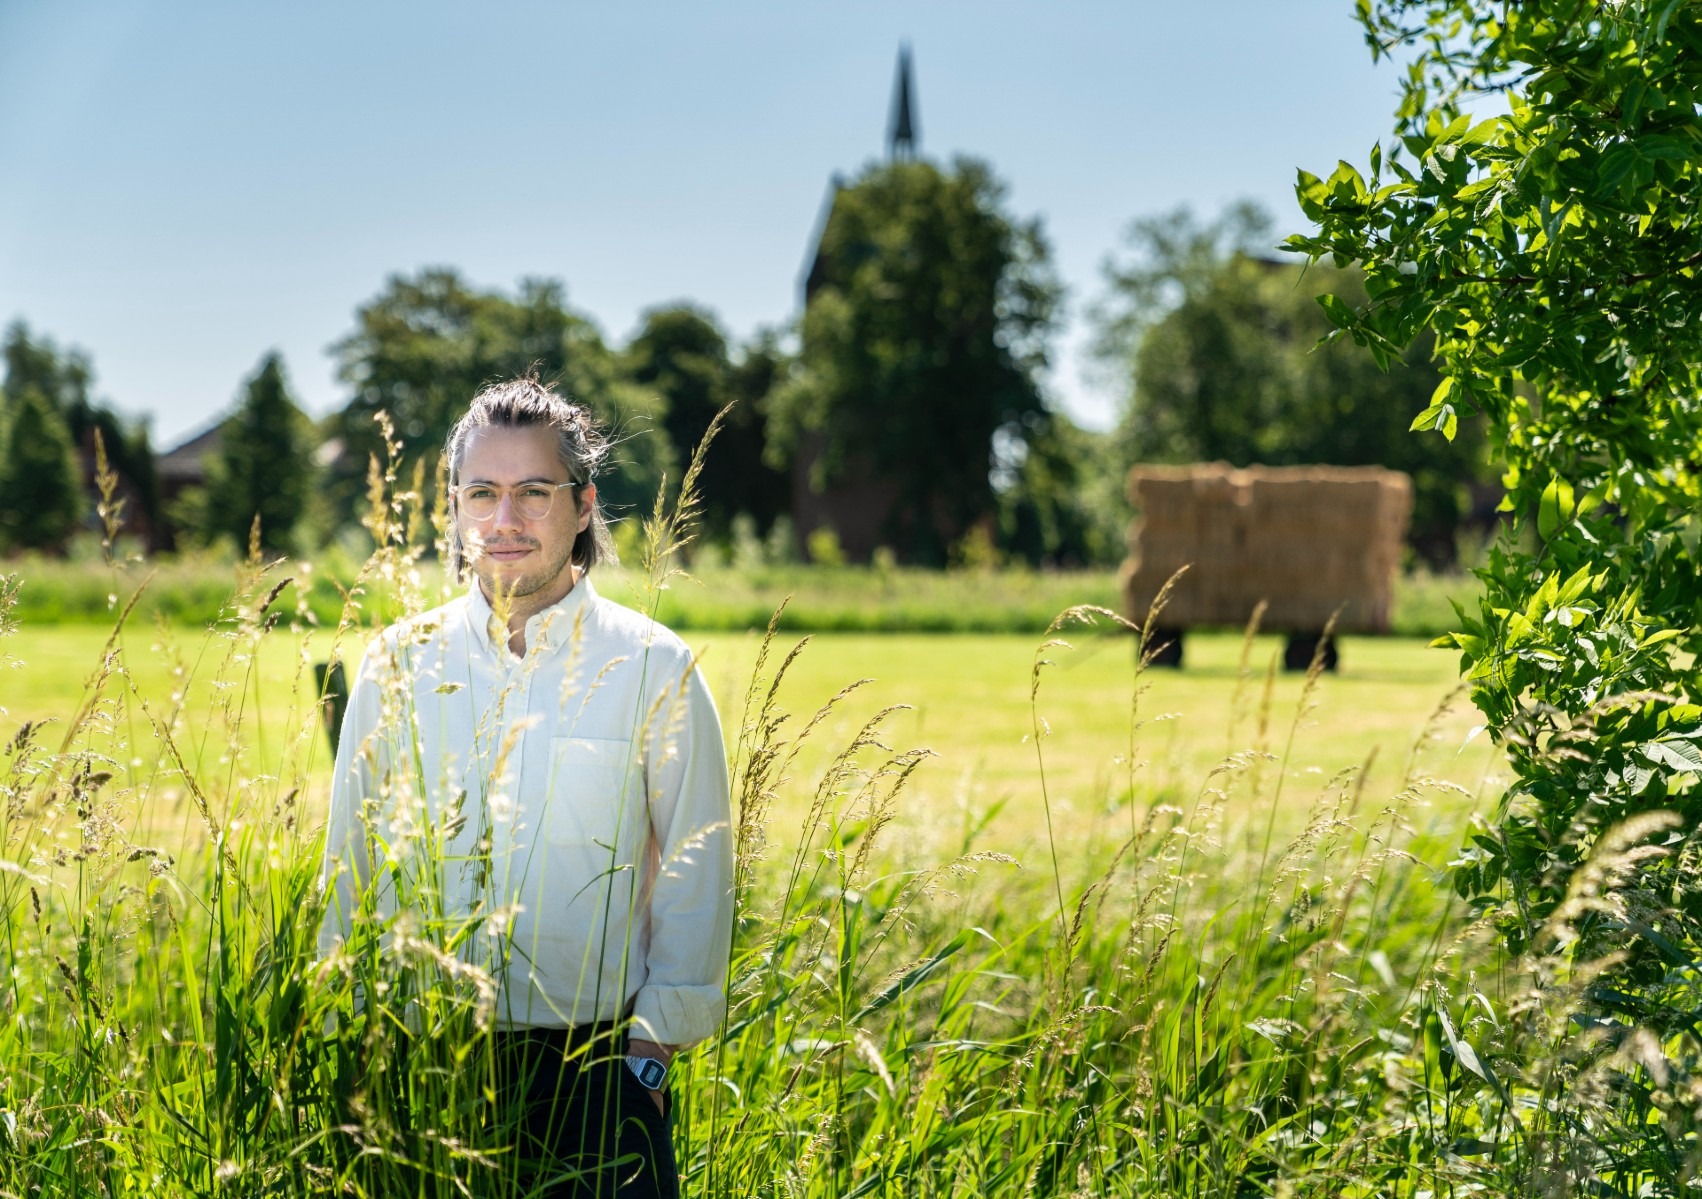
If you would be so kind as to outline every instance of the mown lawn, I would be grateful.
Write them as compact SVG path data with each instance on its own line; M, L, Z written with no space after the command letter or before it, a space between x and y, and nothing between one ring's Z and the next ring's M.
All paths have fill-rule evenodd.
M1029 703L1039 636L815 634L788 674L781 703L800 723L848 683L872 680L843 700L798 763L804 776L882 707L909 705L887 719L885 740L896 749L927 747L937 755L913 780L901 818L923 852L954 847L966 827L995 805L1002 805L980 844L1021 854L1045 834L1045 821L1034 736L1036 711L1041 722L1046 792L1065 845L1103 824L1094 818L1126 803L1134 675L1132 640L1087 627L1062 632L1070 644L1045 650L1037 708ZM1186 670L1149 672L1139 706L1134 779L1137 794L1191 801L1212 768L1232 752L1264 748L1281 755L1294 732L1282 787L1297 816L1336 771L1372 760L1364 791L1367 803L1385 804L1412 771L1479 794L1494 756L1485 737L1466 742L1475 714L1457 695L1414 758L1414 743L1454 688L1454 657L1411 639L1348 638L1343 642L1341 671L1320 679L1310 709L1294 728L1304 678L1277 672L1266 703L1267 668L1281 646L1274 636L1255 639L1241 671L1242 639L1229 634L1190 636ZM177 744L189 763L229 777L274 770L282 747L302 729L311 687L310 663L326 657L331 634L268 633L253 672L237 641L184 629L136 625L119 642L134 689L109 686L104 718L141 727L166 718L179 691L187 697ZM92 625L25 626L8 650L18 661L0 677L7 735L22 720L64 720L74 713L108 636ZM745 694L761 640L757 634L688 632L717 698L730 747L737 742ZM207 734L211 704L241 705L250 739L239 753ZM296 745L316 811L329 770L328 742L312 735ZM1457 827L1468 799L1434 791L1429 799L1447 827ZM170 764L135 759L119 766L150 773ZM770 655L776 659L801 638L783 634Z

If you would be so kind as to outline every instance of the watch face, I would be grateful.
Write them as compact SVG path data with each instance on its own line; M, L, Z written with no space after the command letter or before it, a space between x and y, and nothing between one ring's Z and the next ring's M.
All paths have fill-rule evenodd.
M666 1078L666 1069L662 1063L653 1059L637 1059L635 1073L642 1085L651 1090L659 1090L663 1085Z

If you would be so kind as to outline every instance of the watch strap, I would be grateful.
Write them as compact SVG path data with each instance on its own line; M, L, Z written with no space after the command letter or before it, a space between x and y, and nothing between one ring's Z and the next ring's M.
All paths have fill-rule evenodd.
M667 1080L667 1065L658 1059L628 1054L624 1056L624 1063L641 1084L651 1091L661 1091Z

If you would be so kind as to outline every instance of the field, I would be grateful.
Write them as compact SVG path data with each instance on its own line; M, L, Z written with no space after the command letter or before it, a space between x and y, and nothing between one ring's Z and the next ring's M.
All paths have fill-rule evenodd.
M1496 1087L1456 1063L1497 1036L1473 996L1516 984L1440 883L1473 808L1495 793L1494 754L1454 696L1452 658L1413 639L1345 639L1341 674L1310 678L1270 672L1276 639L1191 635L1186 671L1136 673L1132 639L1096 622L1041 635L816 634L773 691L788 720L761 705L797 636L690 630L735 750L741 902L725 1032L688 1056L676 1076L676 1142L688 1192L715 1195L1440 1195L1506 1188L1508 1159L1458 1154L1459 1145L1497 1145L1510 1124ZM354 655L366 635L311 628L300 604L274 627L258 613L272 579L252 577L215 630L135 617L115 639L91 623L25 624L6 639L4 798L0 899L13 966L0 1033L0 1193L519 1195L505 1152L512 1116L489 1099L491 965L471 950L485 914L423 923L384 917L329 963L317 959L319 847L329 748L307 679L335 642ZM870 717L892 705L877 744L856 737ZM427 880L404 908L436 911ZM800 744L807 717L832 704Z
M1030 710L1031 673L1042 637L1014 635L812 634L782 697L787 710L806 717L846 685L867 679L822 728L821 749L799 760L807 773L880 708L907 704L885 724L887 740L898 748L928 748L936 757L917 772L898 822L932 848L951 843L965 823L999 804L983 843L1013 852L1045 832L1036 787L1035 714L1050 730L1041 743L1054 809L1066 817L1066 841L1093 834L1100 816L1128 802L1131 715L1141 722L1134 754L1142 793L1185 793L1232 751L1257 746L1288 750L1285 770L1296 813L1335 772L1370 761L1365 790L1372 795L1397 791L1418 748L1418 772L1479 795L1494 753L1486 738L1466 743L1475 715L1454 686L1455 656L1411 639L1344 638L1342 670L1320 679L1311 709L1286 745L1304 678L1288 672L1266 678L1280 639L1203 633L1190 636L1186 671L1150 671L1135 714L1133 640L1100 623L1061 631L1068 644L1048 648L1038 703ZM108 634L97 625L69 624L27 630L17 641L0 700L11 722L70 719ZM262 641L247 698L256 773L268 746L278 746L301 726L306 661L323 659L329 636L279 630ZM188 660L221 645L164 625L126 631L119 642L138 695L164 710L181 667L191 701L184 719L191 732L208 727L213 699L230 689L211 685L212 662ZM735 743L761 635L687 632L717 699L728 744ZM321 811L329 776L328 744L304 759L307 812ZM183 747L192 764L226 752L192 736ZM1448 828L1458 827L1465 800L1452 794L1436 813ZM779 639L781 650L799 642L796 636Z
M825 567L761 563L746 567L705 561L646 601L644 570L600 567L601 588L612 598L651 610L669 627L686 631L761 631L784 600L781 629L791 632L1042 633L1059 611L1081 603L1116 608L1120 603L1114 569L1039 572L1022 569L947 572L901 567ZM15 611L29 627L107 623L120 593L128 596L137 574L114 573L97 558L47 559L27 556L10 567L23 581ZM240 573L240 563L223 556L186 556L149 564L151 578L135 610L140 623L151 626L156 619L195 630L217 621ZM1469 605L1481 586L1471 575L1414 572L1397 577L1391 619L1393 633L1410 637L1433 637L1454 627L1450 598ZM277 573L291 579L278 603L310 614L323 625L335 625L342 612L345 592L359 573L361 561L335 549L312 562L285 562ZM417 565L425 591L436 593L442 573L429 561Z

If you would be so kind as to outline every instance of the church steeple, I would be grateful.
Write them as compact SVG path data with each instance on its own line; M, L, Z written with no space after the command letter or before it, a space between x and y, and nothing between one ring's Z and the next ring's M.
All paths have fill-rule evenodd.
M919 139L919 126L915 116L910 49L907 43L902 43L899 52L894 92L889 122L888 139L889 159L893 161L912 161L916 156L916 146Z

